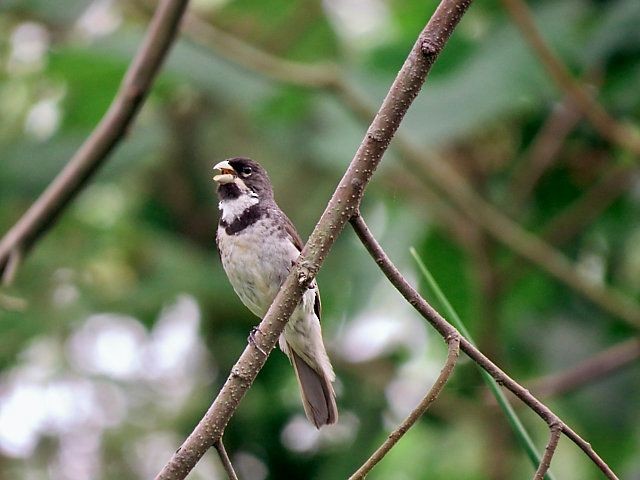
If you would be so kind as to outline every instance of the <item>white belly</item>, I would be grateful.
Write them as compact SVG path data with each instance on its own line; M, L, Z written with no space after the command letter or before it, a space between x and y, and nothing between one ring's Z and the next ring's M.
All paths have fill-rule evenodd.
M262 318L268 309L291 268L292 262L297 259L299 252L291 242L285 241L278 231L266 228L263 221L259 221L235 235L227 235L223 228L219 227L218 232L218 243L223 267L236 293L242 301L255 315Z

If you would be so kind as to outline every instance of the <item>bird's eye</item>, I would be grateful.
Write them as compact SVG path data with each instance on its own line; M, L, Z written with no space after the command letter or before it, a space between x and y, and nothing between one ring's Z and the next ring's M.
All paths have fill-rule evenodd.
M242 167L241 172L242 176L246 177L250 176L252 172L252 168L248 166L244 166L246 167Z

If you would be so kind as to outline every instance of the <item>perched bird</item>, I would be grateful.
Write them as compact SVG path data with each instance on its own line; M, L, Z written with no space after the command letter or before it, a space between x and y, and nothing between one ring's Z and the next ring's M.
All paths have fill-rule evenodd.
M301 251L303 244L293 224L277 205L269 178L263 167L251 159L238 157L220 162L213 167L221 173L213 177L217 185L220 215L216 241L223 267L237 295L253 314L263 318ZM298 382L307 418L318 428L324 425L336 423L338 415L334 390L332 386L335 376L323 343L320 324L320 299L318 287L314 282L305 293L279 339L280 348L287 354L293 366Z

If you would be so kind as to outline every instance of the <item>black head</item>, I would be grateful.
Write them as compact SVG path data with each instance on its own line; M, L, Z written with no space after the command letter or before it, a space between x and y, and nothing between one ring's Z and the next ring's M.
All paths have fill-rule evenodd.
M236 198L244 194L252 194L257 195L259 199L273 199L273 190L268 175L262 166L255 161L248 158L240 157L235 157L226 160L215 165L214 169L219 170L221 174L214 176L214 180L218 183L218 194L221 199L229 199Z

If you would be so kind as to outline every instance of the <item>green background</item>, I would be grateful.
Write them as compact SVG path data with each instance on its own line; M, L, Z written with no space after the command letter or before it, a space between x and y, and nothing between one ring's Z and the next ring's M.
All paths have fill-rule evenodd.
M248 331L257 322L235 296L219 264L214 243L217 208L211 166L238 154L259 160L270 173L278 201L306 239L363 136L367 126L333 92L277 82L238 65L205 34L213 27L278 57L306 65L335 62L364 102L376 109L437 2L412 0L365 1L193 0L189 12L199 18L200 31L187 23L133 128L105 166L25 260L13 285L0 291L0 479L152 478L205 412L246 343ZM628 171L628 184L604 189L612 198L558 247L590 281L613 286L635 301L640 298L640 185L633 155L603 140L587 121L578 120L560 144L560 149L521 204L513 196L517 177L530 169L530 149L564 98L536 59L498 1L477 0L455 31L400 130L428 156L433 150L486 199L537 236L616 169ZM320 273L325 341L338 376L339 425L316 432L304 418L293 374L284 354L274 352L227 428L224 441L241 479L341 479L353 472L421 398L437 376L447 351L441 339L387 283L348 227L337 241ZM560 372L635 334L635 330L525 261L476 226L474 212L452 208L447 193L429 194L422 173L404 164L393 144L366 193L362 210L376 236L412 284L422 284L408 247L415 246L485 353L521 383ZM105 112L140 41L154 4L143 1L13 0L0 5L0 232L6 232L74 153ZM534 472L487 393L472 363L463 357L453 377L434 406L367 478L376 479L529 479ZM602 104L615 118L637 121L640 110L640 3L636 0L530 1L541 33L577 77L586 79ZM640 370L636 364L545 402L593 446L622 478L640 478ZM551 466L557 478L596 479L602 474L564 437ZM547 441L547 428L532 412L517 408L541 451ZM225 478L213 450L198 465L189 478Z

